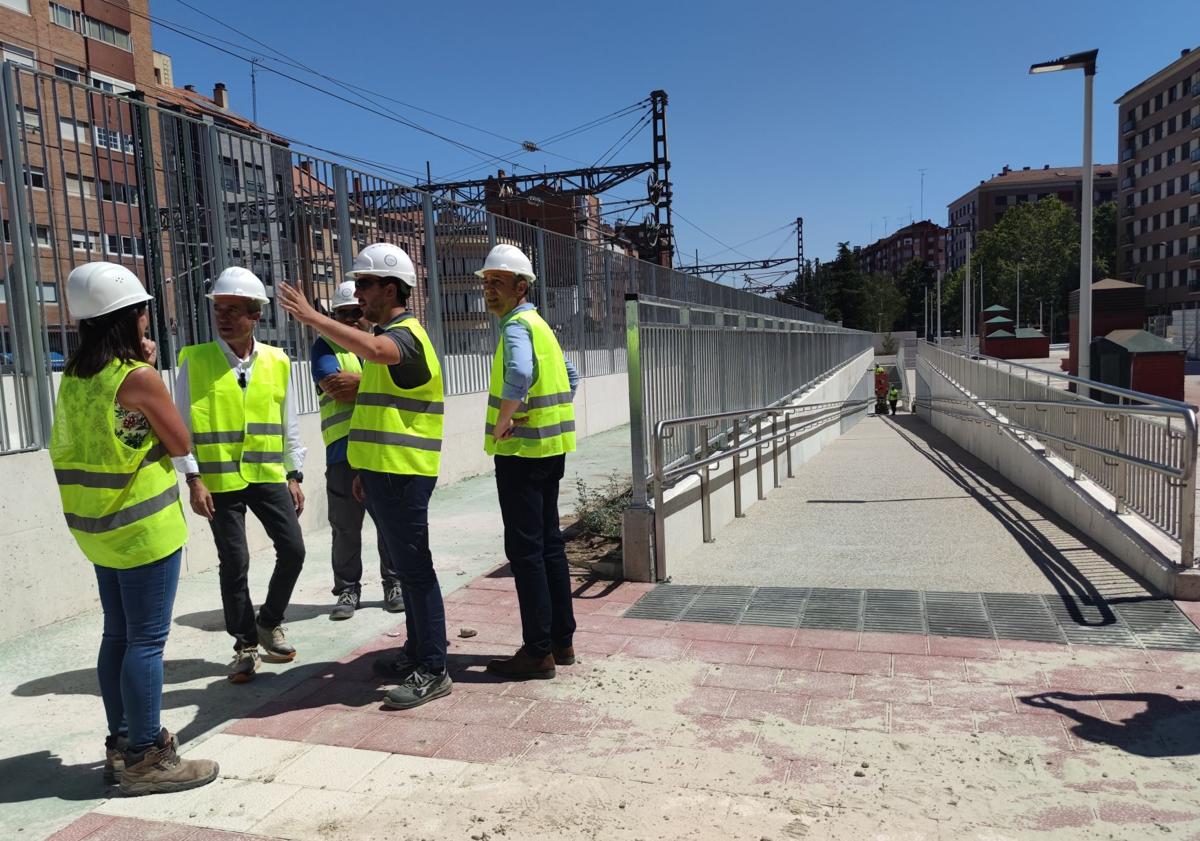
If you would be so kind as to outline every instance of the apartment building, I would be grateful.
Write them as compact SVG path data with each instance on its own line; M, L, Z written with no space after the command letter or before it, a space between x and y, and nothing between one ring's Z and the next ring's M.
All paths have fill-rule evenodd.
M922 220L908 225L887 236L857 250L860 269L868 273L880 273L895 277L914 259L918 259L935 270L945 270L947 229L928 220Z

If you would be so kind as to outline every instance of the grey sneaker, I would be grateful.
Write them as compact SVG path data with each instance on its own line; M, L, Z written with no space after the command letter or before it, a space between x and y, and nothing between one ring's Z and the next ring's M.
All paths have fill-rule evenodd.
M394 582L385 586L385 608L388 612L395 613L404 612L405 608L403 600L403 595L401 585Z
M257 647L238 648L230 665L229 678L233 683L246 683L253 679L260 664L260 659Z
M353 591L349 590L341 593L338 598L337 602L330 614L330 620L345 620L353 617L359 604L359 594Z
M373 670L376 675L386 678L394 682L401 682L408 678L418 667L418 662L410 658L403 647L394 654L388 654L378 657L373 663Z
M403 710L416 707L433 700L450 694L453 683L445 669L436 673L430 671L423 666L418 666L407 678L385 695L383 703L386 708Z
M296 656L296 650L286 639L283 626L279 625L269 628L260 625L256 625L259 644L264 650L263 658L264 662L291 662Z

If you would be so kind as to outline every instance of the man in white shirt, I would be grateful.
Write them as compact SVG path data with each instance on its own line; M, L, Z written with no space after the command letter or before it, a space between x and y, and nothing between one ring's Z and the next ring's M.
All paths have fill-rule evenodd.
M253 334L268 299L262 282L246 268L230 267L218 277L210 294L218 337L215 341L181 349L174 398L192 437L192 452L174 462L187 479L192 510L210 522L219 557L219 577L227 633L234 637L235 654L228 677L237 684L252 680L260 662L259 645L267 662L290 662L297 652L285 637L282 622L306 554L298 518L304 507L301 470L306 453L300 437L295 399L289 392L291 362L282 350L256 341ZM247 508L258 518L274 544L277 558L266 597L256 616L248 585L249 555L244 527Z

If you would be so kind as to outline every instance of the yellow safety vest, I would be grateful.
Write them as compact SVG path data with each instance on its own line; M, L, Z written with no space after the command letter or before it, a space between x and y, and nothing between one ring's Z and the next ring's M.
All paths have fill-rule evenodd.
M290 360L282 350L262 343L255 344L257 354L247 386L243 389L224 352L216 342L184 347L179 354L179 364L188 364L192 441L202 482L212 493L242 490L250 483L279 483L285 481L284 452L285 419L283 407L290 375Z
M183 546L188 537L175 472L167 452L152 431L136 449L117 438L112 425L116 395L127 374L147 364L114 362L91 378L64 376L60 385L50 443L50 453L68 527L85 556L96 565L124 569L145 565L168 556Z
M444 395L441 367L428 335L417 319L406 314L386 326L385 331L396 328L409 330L420 343L425 363L431 376L426 384L410 389L400 388L394 383L388 365L366 361L349 431L348 460L352 468L392 474L438 476L443 435Z
M575 424L571 389L562 349L552 329L534 309L515 313L514 317L529 326L536 363L536 378L514 419L526 418L525 424L514 426L512 436L500 441L495 440L493 433L499 413L503 390L503 337L498 345L493 359L484 440L485 452L490 455L496 454L535 458L554 456L575 451Z
M355 403L338 401L321 391L319 398L322 438L326 447L348 435L350 430L351 420L355 407ZM328 338L321 337L334 353L342 372L362 374L362 365L357 356L341 347Z

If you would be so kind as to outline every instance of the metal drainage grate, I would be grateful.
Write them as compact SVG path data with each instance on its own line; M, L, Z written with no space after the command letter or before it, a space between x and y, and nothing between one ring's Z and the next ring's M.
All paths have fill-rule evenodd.
M1086 602L1072 596L1025 594L926 592L906 590L713 586L661 584L646 594L623 615L632 618L798 628L923 634L1200 651L1200 632L1170 600L1155 599L1115 604Z

